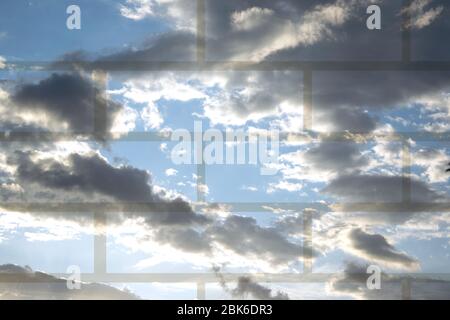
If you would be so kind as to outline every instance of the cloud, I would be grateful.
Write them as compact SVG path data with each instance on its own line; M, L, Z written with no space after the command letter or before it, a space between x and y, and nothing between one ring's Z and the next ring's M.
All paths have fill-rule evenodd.
M364 221L367 223L378 223L385 224L389 223L398 224L404 223L409 220L414 216L422 212L435 212L440 208L446 206L441 202L444 198L441 194L432 189L424 182L420 181L415 178L390 175L360 175L356 174L339 176L328 184L322 191L323 193L337 198L341 203L331 205L333 210L348 215L352 215L353 219ZM403 186L409 186L411 201L403 201L407 191L403 192Z
M280 155L281 162L287 166L281 167L281 172L286 179L290 179L316 181L327 181L334 178L338 175L349 174L367 170L370 163L369 158L361 152L360 147L355 142L350 141L346 142L330 142L312 143L301 150Z
M6 59L4 57L0 56L0 69L4 69L6 66ZM0 35L0 40L2 36L1 37L1 32Z
M76 154L71 154L67 160L67 164L61 163L50 159L40 160L33 162L30 154L17 152L17 158L13 160L17 165L16 177L24 183L35 183L43 187L66 191L80 191L88 195L94 193L98 193L106 195L120 201L140 201L142 202L154 200L152 194L149 183L150 176L147 172L126 166L119 168L115 168L109 165L106 160L95 154L91 156L87 157Z
M137 21L147 18L155 17L162 18L169 21L169 25L174 27L176 29L183 29L194 30L195 28L196 6L192 4L190 0L127 0L119 5L120 12L123 17Z
M313 219L317 219L321 216L317 210L309 208L305 208L302 213L287 214L282 217L276 222L275 227L279 232L283 234L287 234L291 236L300 236L305 237L303 226L304 227L305 215L312 215Z
M231 22L233 30L244 31L248 31L258 27L264 24L265 20L269 19L273 16L274 12L273 10L265 8L252 7L240 12L233 12L231 16Z
M126 0L125 5L123 4L120 5L120 11L121 15L129 19L136 20L141 20L149 16L154 16L153 7L153 2L150 0Z
M175 176L178 172L178 171L172 168L168 169L165 172L166 176L170 177L171 176Z
M314 121L314 128L319 131L325 132L329 131L336 132L343 132L348 131L356 133L369 133L375 130L377 126L377 119L361 109L357 106L346 107L340 106L342 107L328 108L319 108L313 117Z
M266 261L274 265L278 265L296 261L300 259L304 254L301 246L290 242L280 233L275 228L264 228L259 226L254 218L233 215L225 219L222 224L214 226L207 231L212 240L242 256L252 257Z
M6 178L0 184L3 199L35 199L43 201L111 201L128 202L112 220L113 227L132 219L139 221L145 230L143 242L149 239L189 252L210 255L223 249L249 259L253 258L275 265L285 266L302 258L300 246L284 234L280 223L273 227L262 227L255 219L231 215L198 214L184 197L171 197L152 185L149 172L129 166L113 166L98 153L80 154L72 152L63 157L48 153L44 155L37 151L8 154L9 164L0 167ZM194 72L163 72L150 75L135 69L134 62L155 62L151 66L165 68L178 65L179 61L196 61L195 8L190 1L160 0L123 0L119 10L124 17L137 20L153 17L168 19L176 24L168 32L148 40L138 47L100 57L87 63L88 69L125 69L134 67L134 72L121 72L119 79L127 79L122 89L109 93L119 95L128 101L146 104L141 114L147 129L158 129L165 122L158 110L158 100L186 101L199 100L204 114L215 125L244 125L250 123L260 124L267 119L275 126L278 119L285 117L298 122L302 115L302 74L296 71ZM207 6L207 56L214 68L214 59L225 60L249 59L255 62L276 60L297 61L312 59L319 60L329 54L338 61L357 57L359 61L374 56L383 60L390 48L396 48L396 41L389 38L378 40L367 34L359 14L370 1L286 1L245 1L215 1ZM399 204L394 213L385 211L391 204L402 201L402 185L411 185L413 201L437 204L442 197L429 186L415 178L390 175L380 169L381 174L368 173L372 161L362 149L351 141L335 143L321 141L284 156L283 179L270 185L273 190L299 191L307 183L294 180L325 181L332 180L324 190L324 194L349 202L374 202L385 223L408 220L417 211L426 211L430 206ZM447 72L321 72L314 75L313 93L314 111L313 129L321 131L373 132L381 121L373 113L418 103L422 108L432 108L427 99L448 90L449 78ZM132 130L135 119L120 105L103 96L95 81L80 74L55 74L38 83L21 85L11 96L12 109L5 103L8 114L4 116L6 128L14 130L53 130L60 128L76 132L93 131L96 106L106 110L105 131ZM406 258L383 237L355 229L350 234L350 246L358 255L407 264ZM441 182L439 171L446 153L421 150L413 161L424 170L429 182ZM424 10L430 2L421 0L414 10L421 13L418 25L423 30L441 14L438 9ZM126 213L134 202L146 202L145 213ZM393 2L383 2L387 9L383 17L398 16ZM300 215L283 220L299 227ZM393 22L393 38L399 36L400 28ZM129 120L119 126L116 121L125 114ZM65 56L74 61L83 54L79 53ZM299 128L286 123L282 127L292 131ZM300 236L298 229L293 227L288 233ZM41 235L29 233L30 237L42 239ZM66 219L83 218L80 213ZM0 94L1 101L10 99ZM339 208L344 212L350 204ZM371 50L367 50L366 43L371 43ZM206 193L208 186L201 186Z
M114 167L97 153L88 153L84 155L70 153L60 158L53 159L38 153L28 152L16 152L9 160L9 164L14 167L14 179L21 189L15 194L20 200L38 198L49 204L59 201L65 203L71 199L77 203L105 202L105 204L119 202L118 213L108 217L108 226L114 229L131 221L139 222L140 234L135 240L142 243L151 242L170 246L183 252L190 252L212 258L224 250L235 255L249 257L255 260L263 260L274 266L295 262L302 258L302 251L300 246L287 240L283 235L273 228L265 228L258 225L255 219L232 215L222 218L209 213L205 215L196 213L189 202L175 195L169 196L166 191L151 185L149 172L125 165ZM81 212L73 214L43 212L35 214L43 218L68 220L83 224L93 218L90 214ZM142 210L133 210L135 203L142 203ZM18 206L17 211L27 210L25 206Z
M350 247L351 251L356 252L358 256L360 256L368 260L388 266L402 269L415 270L419 268L419 262L415 259L410 257L403 253L396 250L382 235L376 234L369 234L360 229L352 229L349 234Z
M415 202L434 202L441 197L425 183L414 178L398 176L376 175L344 175L338 177L330 182L328 186L323 189L324 193L337 197L342 200L352 202L366 202L389 203L402 201L403 191L403 184L411 185L411 199Z
M396 58L401 47L401 19L399 15L401 8L397 2L375 1L383 5L383 20L389 20L384 24L393 26L368 35L361 18L366 16L366 7L374 1L363 0L341 1L324 1L318 5L316 1L296 1L286 0L279 4L268 1L232 1L211 3L207 7L207 54L213 68L216 60L224 61L253 59L254 61L273 60L302 61L314 59L325 60L363 60L364 55L370 55L369 60L381 59L392 49L395 53L385 59L392 60ZM314 129L339 131L370 132L376 128L377 120L370 112L407 105L426 95L438 94L449 85L448 77L445 73L381 71L343 72L322 72L314 77ZM258 121L266 117L278 115L280 106L287 103L301 107L301 98L298 88L301 84L301 78L297 80L298 72L249 72L247 76L238 72L224 75L220 94L209 95L203 105L205 116L212 120L213 124L242 125L251 120ZM109 68L134 69L132 61L165 61L168 68L171 62L196 61L196 32L176 29L169 31L146 42L142 46L99 58L90 64L91 69ZM164 7L162 15L170 16L176 12L191 18L196 16L187 8L186 1L147 1L139 0L128 3ZM201 84L188 83L190 88L217 88L199 75L195 75ZM332 52L334 56L320 58L322 53ZM167 83L164 87L172 89L174 85ZM368 41L372 50L366 50ZM129 77L139 77L135 72Z
M423 167L425 171L424 174L427 178L429 182L433 183L442 182L446 182L449 178L448 174L444 174L450 159L444 150L435 149L431 148L420 148L417 152L413 152L413 164Z
M259 284L255 282L249 277L240 277L238 280L237 287L232 290L232 296L239 298L244 298L248 296L252 297L253 299L262 300L289 300L289 296L286 293L278 291L276 294L272 294L272 290Z
M304 186L302 184L289 182L290 181L279 181L281 182L273 183L269 184L269 186L267 190L267 193L273 193L278 191L297 192L303 189Z
M51 128L55 131L64 131L66 130L83 135L94 135L98 129L102 138L105 138L112 127L115 118L119 115L122 110L122 106L110 100L106 99L96 83L79 74L58 74L54 73L49 78L42 80L36 84L25 84L19 87L11 98L12 103L17 106L14 110L19 114L30 114L35 118L40 120L37 124L45 128Z
M107 56L103 56L91 63L90 67L93 69L102 69L109 66L114 68L114 64L120 65L121 70L134 70L133 66L135 62L148 62L152 61L163 62L174 62L191 61L195 61L196 57L196 38L193 33L186 31L173 31L157 36L146 41L138 48L129 49L113 54Z
M402 10L402 13L410 15L411 21L404 27L412 29L420 29L424 28L428 26L432 23L442 14L444 8L442 5L426 10L428 9L424 9L434 1L432 0L413 0L411 4Z
M207 29L209 36L208 43L212 45L210 52L214 60L243 61L262 61L271 55L283 50L314 45L318 42L332 38L334 31L345 23L349 18L351 4L341 1L319 4L314 4L309 1L302 3L291 1L284 1L283 5L275 5L269 2L248 1L242 4L235 1L230 1L226 3L213 3L208 6L207 19ZM219 42L214 39L221 39Z
M157 107L153 104L150 103L140 112L141 118L144 122L145 128L146 130L153 129L159 129L164 122L164 120L161 115Z
M238 279L236 288L232 289L229 288L222 273L221 272L221 268L217 266L213 266L213 270L218 278L219 278L220 284L224 291L230 294L233 298L244 299L248 298L252 299L263 300L289 300L289 295L281 291L277 291L276 294L272 294L273 290L266 287L256 282L250 277L239 277Z
M0 284L0 298L4 300L136 300L140 298L130 292L120 290L103 284L91 283L81 283L81 290L69 290L67 287L67 280L54 277L45 273L31 270L29 267L22 267L15 265L8 264L0 266L0 278L7 277L8 281Z
M367 274L367 266L354 263L348 263L343 274L334 278L329 284L329 291L334 295L346 297L350 297L355 299L376 300L399 300L403 299L402 292L402 282L406 280L411 281L411 299L416 300L446 300L450 299L450 283L446 281L423 277L399 277L401 276L383 274L381 278L381 290L369 290L366 283L370 274Z
M10 159L10 163L16 166L15 176L25 190L37 197L43 197L47 191L47 201L55 201L55 197L61 197L63 202L68 201L67 197L79 195L79 201L84 202L99 200L95 195L106 196L103 200L112 203L119 201L126 213L127 202L131 206L135 203L145 203L147 214L136 215L138 217L143 217L147 223L157 225L183 225L207 223L208 219L204 216L196 214L192 209L189 203L179 197L172 199L167 198L162 192L157 193L152 190L149 173L129 166L113 167L103 158L96 154L85 155L71 154L61 162L46 158L47 159L34 160L31 153L16 152L15 157ZM132 214L128 214L130 218L134 218Z

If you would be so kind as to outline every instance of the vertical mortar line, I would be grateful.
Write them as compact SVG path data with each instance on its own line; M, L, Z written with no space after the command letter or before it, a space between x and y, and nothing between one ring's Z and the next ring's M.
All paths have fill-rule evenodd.
M409 10L405 10L407 7L408 9L411 4L411 0L403 0L402 3L402 27L401 25L402 31L401 29L402 37L402 62L403 62L407 63L411 61L411 23L412 19L411 18L411 14Z
M206 189L205 191L206 185L206 168L203 158L201 162L202 163L197 164L197 201L200 202L206 202ZM203 149L200 150L203 152Z
M197 165L197 198L199 202L206 202L206 189L205 191L206 183L206 176L205 178L206 172L206 168L204 163Z
M304 235L303 250L303 273L308 274L312 273L312 252L313 248L312 241L312 236L313 232L312 227L312 212L308 210L303 210L303 231Z
M196 34L197 63L205 63L206 49L205 51L206 45L205 41L206 31L205 19L206 9L206 0L197 0L197 24L196 28L197 36Z
M309 69L305 69L303 73L303 129L306 131L312 131L313 114L312 89L312 71Z
M402 198L402 202L406 203L410 203L412 201L411 190L411 182L410 178L411 172L411 166L412 162L411 157L411 150L409 145L407 141L403 141L402 144Z
M92 79L100 92L94 92L94 135L98 141L102 142L106 139L107 125L107 90L108 76L107 72L97 70L92 73ZM106 223L106 214L102 212L94 212L94 226L95 230L94 243L94 274L98 275L101 274L106 274L107 270L106 259L107 254Z
M402 296L402 300L411 300L411 296L412 292L411 287L411 280L410 278L406 278L402 280L401 284Z
M94 136L98 141L103 142L106 137L107 127L107 90L108 76L107 72L100 70L95 70L92 74L92 79L95 84L96 89L93 93L94 105ZM100 92L96 92L97 89Z
M197 53L197 63L202 65L205 61L206 51L206 43L205 37L206 31L205 20L206 0L197 0L197 41L196 45ZM205 176L206 172L203 156L202 154L200 163L197 164L197 201L202 202L206 202L205 191L206 180ZM197 282L197 300L205 300L205 283L201 282ZM201 148L201 153L203 153L203 144ZM199 150L195 150L194 152L199 152Z
M106 214L102 212L96 212L94 215L95 232L94 241L94 275L102 275L107 273L107 242L106 231L107 221Z
M198 282L197 285L197 300L206 300L206 292L205 283L203 282Z
M197 179L196 183L197 183L196 187L197 191L197 201L202 203L206 202L207 187L206 182L206 169L205 160L203 156L204 149L203 140L203 122L201 121L194 124L194 136L193 140L194 150L195 155L194 156L197 172Z

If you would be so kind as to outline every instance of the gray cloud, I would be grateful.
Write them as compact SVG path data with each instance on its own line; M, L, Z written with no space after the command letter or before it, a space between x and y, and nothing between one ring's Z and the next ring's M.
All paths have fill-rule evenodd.
M212 227L207 231L213 241L217 242L243 256L251 255L269 262L272 264L277 265L298 260L305 254L301 246L290 242L274 228L264 228L259 226L254 218L246 217L233 215L229 217L222 224Z
M354 214L353 218L367 222L388 223L403 223L409 220L417 213L435 211L445 206L442 202L444 197L432 189L426 183L410 177L379 175L360 175L356 174L339 176L328 184L322 191L325 194L338 198L342 203L332 205L333 210L344 213L349 212ZM410 186L411 194L411 201L404 201L403 185Z
M287 0L276 2L247 0L243 1L218 1L207 5L207 59L232 60L243 55L260 55L262 60L336 60L385 60L394 61L400 57L401 47L401 1L372 1L366 0L338 1L300 1ZM334 131L344 131L369 132L375 129L377 120L364 111L368 109L381 110L415 102L417 98L430 94L438 94L449 87L448 72L412 72L384 71L336 72L317 72L314 77L314 123L327 125ZM286 102L300 103L298 73L280 72L249 72L253 77L230 75L222 96L214 103L205 103L205 115L215 122L225 123L232 113L235 123L275 114L280 104ZM132 61L192 61L195 57L195 34L187 31L171 31L144 43L135 49L115 53L87 63L93 69L119 66L126 71ZM366 29L365 23L367 6L377 2L382 8L383 29L375 32ZM181 20L192 20L192 10L186 10L186 1L176 1L164 5L164 13L178 12ZM310 40L302 39L303 33L295 28L304 24L306 30L318 30L310 35ZM244 95L238 94L239 88L253 88ZM437 18L427 29L445 20ZM433 1L433 7L440 7L443 2ZM127 76L136 77L134 72ZM435 39L435 43L443 43Z
M337 197L345 201L354 202L373 202L384 203L401 202L403 193L403 184L411 185L411 200L417 202L434 202L441 197L425 183L416 179L409 177L378 175L344 175L338 177L329 183L329 185L323 189L324 193Z
M114 120L122 108L122 106L110 100L105 99L102 92L94 82L79 74L58 74L54 73L49 78L42 80L35 84L25 84L18 87L11 99L18 113L25 112L33 113L37 117L44 115L50 119L53 131L60 132L64 131L64 124L68 127L71 132L87 135L93 135L96 129L103 130L101 138L105 138L107 133L111 128ZM95 128L97 116L101 122L99 128ZM104 112L103 118L98 116Z
M401 8L398 1L375 1L375 3L383 3L383 16L386 27L376 32L368 32L365 25L366 9L371 2L362 0L350 1L331 0L325 1L300 1L286 0L277 2L265 1L238 1L216 2L208 5L207 24L207 33L212 40L209 40L209 56L213 60L256 60L260 57L272 60L337 60L392 59L395 54L395 50L400 48L400 33L401 19L397 16ZM368 42L374 50L366 50Z
M145 226L153 234L152 239L160 243L169 244L175 248L188 252L201 253L209 255L214 244L220 244L242 256L251 255L258 259L264 258L274 265L292 262L302 258L302 247L290 242L274 228L265 228L258 225L255 219L237 216L229 216L223 221L211 215L197 214L188 202L180 198L169 199L158 193L153 192L150 181L150 175L145 171L128 166L114 167L97 154L84 155L72 154L62 161L50 160L35 160L32 153L16 152L15 157L10 157L10 163L16 166L15 181L25 190L25 194L35 192L34 197L45 197L48 202L51 197L65 202L67 196L78 194L80 202L85 203L95 200L107 203L118 201L129 202L129 207L125 202L122 209L118 208L119 213L109 216L108 223L121 224L127 219L144 219ZM41 213L39 214L82 222L87 221L92 217L85 213L72 214ZM127 208L132 207L134 202L145 202L142 210L127 212ZM97 199L96 195L108 197ZM244 236L245 242L241 241Z
M141 202L147 204L148 215L142 214L150 224L167 225L206 223L208 220L205 216L196 214L188 203L180 198L172 199L166 199L153 192L150 183L150 176L146 171L137 169L129 166L113 167L107 161L96 154L88 155L71 154L66 158L67 164L48 159L34 162L31 158L31 153L16 152L15 157L10 158L10 163L17 166L16 177L25 188L27 184L35 184L40 192L44 191L42 187L47 188L49 192L54 191L68 193L78 192L82 194L83 202L97 200L96 193L113 199L108 202Z
M377 123L377 119L373 116L370 115L362 109L357 106L347 107L333 107L327 108L323 106L316 111L315 119L316 123L322 124L323 122L332 131L340 132L347 131L358 133L369 133L376 129Z
M67 287L67 280L57 278L42 272L34 271L27 267L26 268L15 265L0 265L0 278L4 277L8 277L8 282L3 282L0 286L0 299L7 300L135 300L140 298L129 292L123 291L103 284L91 283L81 283L81 290L69 290Z
M171 62L194 61L196 58L196 38L195 34L185 31L173 31L158 36L154 38L147 40L136 49L119 52L106 56L101 57L96 61L94 61L91 67L97 68L101 68L103 64L107 66L109 62L121 64L122 69L126 69L127 62L143 62L148 61Z
M333 142L324 142L308 150L304 155L304 160L316 170L319 175L321 171L329 171L341 174L348 172L353 172L368 165L370 160L367 157L363 156L357 144L350 142L341 142L337 143Z
M244 299L248 298L260 300L289 300L288 294L277 290L276 294L272 294L273 290L262 285L256 282L250 277L239 277L237 282L237 286L233 289L229 288L222 273L221 272L221 268L217 266L213 266L213 270L220 282L220 284L223 290L228 293L234 298Z
M405 254L396 250L382 235L376 234L369 234L360 229L353 229L349 234L349 239L353 250L355 250L368 260L396 266L407 269L414 269L418 268L419 264L417 260L408 256Z
M303 230L305 215L311 215L313 219L318 219L322 215L315 209L307 208L301 213L287 214L277 220L275 224L275 228L282 234L297 235L304 235Z
M289 296L285 293L279 291L275 294L272 293L272 290L259 284L255 282L249 277L240 277L238 280L237 287L231 291L233 296L239 298L244 298L248 296L252 297L253 299L262 300L289 300Z
M450 299L450 283L447 281L439 280L423 277L419 277L415 278L411 277L403 278L398 276L382 273L381 290L369 290L366 283L369 276L366 271L368 266L354 263L348 263L342 276L337 277L330 282L331 294L342 296L349 296L356 299L377 300L402 300L402 281L407 280L411 280L411 298L414 300L446 300Z

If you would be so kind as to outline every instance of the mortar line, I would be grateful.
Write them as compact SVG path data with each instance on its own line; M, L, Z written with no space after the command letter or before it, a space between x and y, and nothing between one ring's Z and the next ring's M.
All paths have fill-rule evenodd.
M106 214L97 212L94 215L95 232L94 239L94 253L93 251L94 259L94 274L99 275L103 274L107 274L107 235L106 237L107 218Z
M312 216L312 212L308 210L303 210L303 227L304 239L302 249L303 247L303 274L311 274L313 271L313 257L312 253L313 249L313 241L312 236L313 238L312 221L313 217Z
M201 64L205 62L206 50L206 36L205 15L206 5L205 0L197 0L197 18L196 33L197 31L196 40L197 62Z
M205 283L203 282L197 282L197 300L206 300L206 290Z
M401 32L402 36L402 62L406 63L411 62L411 24L412 20L410 11L405 9L411 5L412 0L402 0L402 28Z
M313 100L312 93L312 70L305 70L303 73L303 126L304 130L308 131L312 131L313 121L313 103L312 98Z
M412 192L411 188L412 188L410 177L411 177L411 167L412 163L411 154L411 149L407 140L402 143L402 201L408 204L412 202Z

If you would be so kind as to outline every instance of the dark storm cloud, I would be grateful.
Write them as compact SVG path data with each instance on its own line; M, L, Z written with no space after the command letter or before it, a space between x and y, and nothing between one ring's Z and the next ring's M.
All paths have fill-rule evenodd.
M376 222L384 224L388 223L401 224L411 219L414 215L425 212L439 212L438 210L445 207L443 200L443 196L432 189L426 183L410 177L379 175L363 175L356 174L340 176L330 182L321 192L335 197L342 202L331 206L333 210L347 214L353 214L353 218L368 222ZM403 192L403 186L410 186L410 191L411 201L404 201L407 191Z
M277 220L275 224L275 228L282 234L297 235L304 235L304 228L303 230L305 220L307 215L311 215L312 219L319 219L322 215L315 209L305 208L302 213L288 214L284 216Z
M342 142L338 143L332 142L323 142L309 149L304 155L304 160L316 170L318 174L324 171L329 171L341 174L348 172L358 171L358 169L365 167L369 164L369 159L362 155L358 145L352 142Z
M314 81L314 103L320 107L325 108L331 108L332 106L355 107L374 109L380 109L397 107L406 105L427 94L439 94L446 89L448 89L450 84L450 73L443 71L378 71L374 72L360 71L343 71L339 72L322 72L317 74Z
M4 277L8 277L9 281L0 284L0 299L7 300L135 300L140 298L129 292L123 291L106 285L94 283L82 283L80 290L69 290L67 287L67 280L54 277L45 273L31 270L29 267L22 267L15 265L0 265L0 278Z
M261 60L287 60L291 61L330 60L334 61L349 60L399 60L401 56L401 45L402 1L368 1L364 0L342 1L263 1L215 1L207 5L207 27L206 38L207 58L211 61L240 59L247 54L261 56ZM365 111L378 111L414 103L416 99L431 94L439 94L449 88L450 81L449 72L425 72L383 71L375 72L362 71L358 72L315 72L313 79L314 124L326 124L332 131L372 132L376 127L377 119ZM231 114L244 120L274 113L283 101L299 105L302 100L297 88L302 85L298 78L298 72L249 72L253 77L230 75L224 91L231 93L223 95L215 105L206 105L206 116L217 122ZM115 53L87 63L90 69L117 68L124 70L132 67L132 61L195 61L195 32L169 31L133 49ZM375 2L382 8L382 29L373 31L366 28L367 7ZM190 10L179 10L187 5L181 1L163 5L179 13L181 19L188 20L195 18ZM426 15L429 9L441 6L442 2L434 1L427 4L419 15ZM419 31L430 28L443 20L440 15ZM235 94L243 88L254 88L245 95ZM129 77L139 76L130 72ZM304 30L296 28L304 24ZM72 55L79 58L80 52ZM286 46L279 44L287 40ZM227 110L220 113L225 106Z
M349 234L349 238L352 248L366 258L367 260L372 261L386 263L390 265L400 266L402 268L409 269L413 269L417 268L419 264L417 260L408 256L405 254L396 250L382 235L376 234L369 234L360 229L353 229Z
M425 183L414 178L398 176L376 175L343 175L330 182L328 186L323 189L324 193L337 197L345 201L358 202L372 202L387 203L398 202L402 200L404 184L411 186L411 199L415 202L433 202L442 198Z
M54 73L48 78L41 81L35 84L25 84L19 87L13 95L11 99L18 112L30 112L38 117L43 115L51 119L53 126L60 126L55 131L61 132L64 128L60 124L67 125L71 132L89 135L94 133L94 130L99 129L104 130L103 135L111 129L114 119L118 114L122 107L118 104L103 97L103 93L94 82L79 74L58 74ZM101 119L100 128L95 128L96 117L102 114L103 111L104 115Z
M24 182L36 183L45 187L68 191L76 189L87 194L96 193L96 192L110 196L121 201L154 201L149 183L150 179L150 175L145 171L126 166L118 168L112 167L102 158L97 155L86 157L76 154L71 154L68 159L69 165L65 165L59 162L48 160L44 160L37 162L32 161L29 154L17 152L17 177Z
M152 190L149 173L129 166L114 167L97 154L80 155L75 153L59 161L50 159L40 160L33 159L33 153L17 152L9 160L9 164L15 166L15 181L25 190L20 193L22 202L30 193L42 197L46 194L46 201L67 201L66 197L78 194L79 202L88 203L99 199L106 204L116 201L123 201L119 204L124 207L118 210L122 214L111 214L108 219L109 223L119 225L130 219L143 219L144 227L153 234L152 239L163 244L169 244L175 248L188 252L208 254L212 253L213 244L219 244L242 256L251 255L258 259L262 258L274 265L297 261L302 258L302 247L289 241L274 228L265 228L258 225L255 219L237 216L229 216L223 221L216 217L196 213L188 202L180 198L169 199ZM54 217L84 223L93 217L85 213L70 214L40 213L45 216ZM128 207L132 208L135 202L144 202L142 209L127 211ZM107 196L106 200L98 196Z
M368 265L361 265L354 263L348 263L342 276L337 277L330 282L331 292L336 295L343 296L350 296L357 299L382 300L399 300L403 299L402 292L402 283L406 280L411 281L411 298L419 300L446 300L450 299L450 283L446 281L422 277L407 277L407 278L383 273L381 279L381 286L380 290L369 290L367 287L367 278L372 275L367 273L367 269Z
M174 247L181 250L189 252L210 254L211 250L211 244L210 239L207 238L204 233L195 230L184 227L182 228L173 229L169 228L163 228L158 231L156 236L159 241L163 243L170 243Z
M15 157L10 158L10 164L17 165L16 177L26 189L28 184L34 184L39 191L46 187L48 191L71 193L78 192L83 195L83 202L96 200L95 194L107 196L116 201L127 202L141 202L147 204L148 215L141 213L148 223L158 225L171 225L197 223L205 223L209 220L204 216L194 213L189 203L179 198L168 200L153 192L150 183L150 176L146 171L137 169L129 166L113 167L107 161L96 154L92 155L86 155L72 154L66 159L67 163L49 160L33 161L30 153L16 152Z
M184 226L164 226L156 231L156 238L159 242L169 244L175 248L188 252L197 253L202 253L208 256L214 255L214 247L217 245L231 251L240 256L264 261L273 266L278 266L295 262L301 260L307 253L301 246L287 239L284 232L282 230L270 227L263 227L257 224L256 220L252 218L235 215L231 215L223 220L218 219L209 223L205 228L191 228Z
M189 32L174 31L164 34L163 34L145 42L136 49L119 52L108 56L101 57L100 59L93 63L94 67L101 67L102 62L117 62L121 64L125 64L128 62L138 62L153 61L170 62L193 61L196 59L196 39L195 34Z
M411 26L412 28L412 55L414 59L429 61L449 61L450 57L450 45L448 41L443 41L450 29L450 22L448 18L450 11L449 2L444 0L422 1L415 0L415 4L420 2L426 5L422 7L418 6L411 13L413 18Z
M276 294L272 294L273 290L266 287L256 282L250 277L238 277L237 285L234 289L230 289L223 275L219 266L213 266L213 270L216 275L223 290L228 293L234 298L241 299L247 298L261 300L289 300L288 294L277 290Z
M172 61L174 69L181 62L195 61L197 57L196 36L194 33L187 31L170 31L155 36L144 41L131 49L119 50L113 53L94 56L94 55L84 51L67 52L51 65L55 68L71 66L75 68L81 68L87 70L98 70L111 71L118 70L123 72L128 77L135 76L135 73L129 73L126 71L140 71L139 76L146 71L140 69L136 70L136 63L155 62L164 62L164 68L170 68Z
M243 256L252 255L269 262L275 265L295 261L301 258L305 254L301 246L290 242L274 228L264 228L258 225L255 219L249 217L245 217L233 215L229 217L221 224L211 228L207 231L212 240L226 247Z
M208 30L212 39L208 43L212 61L216 57L225 60L250 52L260 44L261 51L266 49L283 36L287 37L293 34L273 25L284 19L290 20L294 25L298 25L312 17L317 18L310 23L312 29L319 28L321 37L310 43L301 43L275 51L264 60L285 60L292 61L329 60L333 61L352 60L386 60L395 61L401 59L401 34L402 12L401 1L281 1L276 3L268 1L220 1L208 4ZM375 129L376 120L364 110L378 111L406 105L425 95L438 94L450 88L450 72L436 72L382 71L378 72L351 72L339 71L314 73L313 82L313 90L314 124L327 124L335 131L369 132ZM382 30L369 31L366 26L366 8L373 3L379 4L382 10ZM249 24L249 20L254 21L256 27L248 31L233 30L231 18L235 12L240 12L244 23ZM340 9L335 8L341 8L345 19L341 24L331 25L321 29L321 20L326 20L330 12L337 16ZM426 10L442 5L447 6L443 1L434 1L427 4ZM440 15L422 30L425 30L444 20ZM334 10L316 12L315 8L328 7ZM435 37L435 43L438 47L442 41ZM448 33L442 30L440 38ZM290 82L287 78L284 85L288 86Z
M275 294L272 293L272 290L255 282L249 277L240 277L238 280L237 287L231 291L232 295L237 298L244 298L249 296L253 299L262 300L289 300L289 296L285 293L279 291Z
M347 60L394 60L399 57L401 46L401 28L402 18L399 14L401 10L401 1L366 1L362 0L350 1L331 0L323 1L300 1L288 0L275 2L271 1L219 1L208 4L207 19L207 34L212 39L207 42L209 53L208 57L214 60L237 60L243 56L249 60L250 53L257 51L264 51L273 48L266 59L275 61L332 60L336 61ZM366 10L369 5L375 3L382 7L383 29L374 31L368 30L366 26L367 15ZM242 16L241 28L237 30L232 18L236 14ZM285 45L279 45L284 41Z
M356 108L346 107L332 107L330 108L319 108L315 110L316 113L315 118L318 124L325 123L332 131L339 132L348 131L356 133L369 133L376 129L378 119L370 115L361 108L357 107Z

